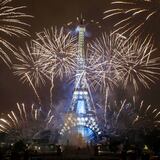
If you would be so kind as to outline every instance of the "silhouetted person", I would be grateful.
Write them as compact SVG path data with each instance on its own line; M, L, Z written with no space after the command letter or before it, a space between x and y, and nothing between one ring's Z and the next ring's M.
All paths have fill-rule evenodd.
M18 152L14 151L12 151L11 156L11 160L19 160L20 158Z
M142 160L150 160L150 154L146 153L148 154L142 154Z
M127 160L126 157L127 156L126 151L124 148L121 154L121 159L123 160Z
M142 155L142 160L149 160L150 158L150 150L149 150L147 145L144 145L144 147Z
M98 154L98 146L96 144L94 147L94 153L96 157Z
M25 149L24 156L24 160L28 160L29 158L29 153L28 148L26 151Z
M21 157L20 153L23 153L24 152L26 147L24 142L21 140L18 141L14 144L12 148L12 150L11 154L12 152L11 156L11 160L19 160Z
M1 148L0 149L0 160L3 160L3 152Z
M61 155L61 147L59 146L57 146L57 155Z

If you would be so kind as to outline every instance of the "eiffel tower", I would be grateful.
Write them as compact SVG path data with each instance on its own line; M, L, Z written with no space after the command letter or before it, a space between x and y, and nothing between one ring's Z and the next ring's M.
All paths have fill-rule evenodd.
M99 128L96 113L96 111L94 107L91 94L87 80L85 74L85 57L84 42L86 29L84 24L83 26L83 22L82 20L79 26L78 26L76 30L78 33L78 52L77 61L78 67L76 71L76 77L74 87L73 95L70 106L69 107L68 112L65 117L63 126L61 129L60 133L63 137L66 134L76 133L81 135L85 141L85 142L96 141L101 132Z

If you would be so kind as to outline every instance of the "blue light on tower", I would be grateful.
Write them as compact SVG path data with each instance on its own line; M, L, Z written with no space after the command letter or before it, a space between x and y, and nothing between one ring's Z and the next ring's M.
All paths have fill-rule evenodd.
M79 34L80 28L78 25L75 30L77 34L78 32Z
M92 130L88 127L82 125L80 126L75 127L75 131L76 131L80 134L81 134L85 141L88 142L91 140L93 140L95 138L95 134L93 130Z
M75 111L79 114L85 114L86 112L85 102L84 99L78 99L77 102L77 111Z

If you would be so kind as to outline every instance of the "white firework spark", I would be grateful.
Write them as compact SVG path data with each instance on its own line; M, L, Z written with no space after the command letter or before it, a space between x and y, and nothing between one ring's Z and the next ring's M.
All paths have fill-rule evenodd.
M104 96L105 94L105 110L104 115L106 114L108 105L107 104L109 100L110 94L110 90L111 90L116 86L118 86L118 81L122 78L118 75L120 75L119 70L116 70L119 68L119 64L117 62L116 58L116 53L114 50L121 48L121 44L123 41L124 37L119 34L111 34L107 35L106 33L103 33L101 37L97 38L96 39L96 40L89 44L88 49L86 61L86 76L89 83L91 87L93 87L95 90L100 89L103 93ZM104 120L107 121L107 119Z
M40 103L40 101L41 101L37 92L36 88L41 86L45 84L45 78L51 79L50 78L47 74L47 72L44 68L45 63L42 63L42 51L32 43L31 44L31 45L26 44L25 49L19 48L19 52L14 54L17 60L17 64L14 64L13 67L14 74L19 77L20 77L20 81L21 81L24 83L29 83L33 89Z
M103 13L105 14L104 19L114 18L118 17L118 22L116 22L114 26L115 28L115 32L119 32L122 34L128 33L131 36L133 36L137 34L142 34L142 33L145 29L144 30L145 26L147 30L150 29L152 30L152 34L153 32L152 28L157 29L151 25L154 24L152 23L158 24L159 20L160 7L160 3L157 1L151 1L153 0L148 1L144 0L140 1L135 1L131 0L127 1L121 0L119 1L115 0L117 1L112 1L111 4L112 9L108 10L107 10Z
M45 84L45 80L44 77L47 77L47 72L45 72L44 68L44 64L41 62L42 56L41 50L38 48L32 43L31 43L30 47L27 43L24 49L20 48L18 53L15 53L15 56L17 60L17 64L15 64L13 65L14 73L15 75L19 76L21 81L24 83L28 83L28 77L27 79L26 74L28 75L33 84L37 87L43 85L41 84Z
M27 7L23 6L17 7L13 7L7 4L13 0L1 0L0 5L0 34L1 32L0 41L0 57L8 66L8 62L11 63L11 61L7 53L9 51L5 51L8 50L14 52L14 47L13 43L8 41L10 38L11 37L19 37L20 35L25 36L30 36L26 28L25 30L25 26L29 26L29 24L25 23L23 20L23 19L29 17L33 17L22 12L20 11L25 8ZM7 37L9 38L6 38Z
M127 41L129 40L124 41L124 42L120 50L116 50L117 54L115 55L117 56L116 61L119 65L117 69L121 75L122 79L122 84L126 89L129 85L133 86L134 90L138 91L140 85L144 86L146 88L150 88L151 83L155 83L158 79L160 67L160 59L155 54L156 49L152 43L151 38L152 37L146 37L146 39L142 42L138 36L137 38Z
M160 112L159 107L154 107L151 105L145 105L143 100L140 104L139 107L135 107L135 111L136 115L132 122L132 127L138 128L141 127L145 128L152 129L155 127L157 127L157 125L159 125Z
M3 132L7 133L12 140L24 139L27 140L32 140L33 136L42 130L48 129L51 123L53 125L54 121L53 117L54 117L51 113L50 116L43 116L43 114L41 110L41 108L36 108L34 104L33 104L29 107L23 104L23 103L21 104L17 103L17 107L15 111L11 111L10 113L5 116L4 114L2 118L0 118L0 131Z
M41 48L42 52L43 53L41 62L44 63L45 63L45 70L50 74L51 80L50 96L51 106L53 105L53 99L52 101L53 96L52 95L52 91L54 87L54 79L56 78L60 78L61 81L64 77L68 78L72 78L74 75L76 71L77 65L76 61L77 55L77 46L76 37L72 36L70 33L66 33L63 27L62 27L59 29L51 27L51 29L50 30L44 29L44 31L37 34L37 39L35 42L38 48Z
M61 79L63 79L63 77L69 77L74 74L77 66L77 65L75 60L77 56L77 46L76 37L72 36L70 33L66 33L64 28L62 27L59 29L51 27L51 29L50 30L44 29L44 31L36 34L38 39L35 42L39 48L41 48L43 51L43 57L42 61L46 62L45 63L45 67L47 70L52 76L53 73L53 77L58 77Z
M116 54L115 50L120 50L123 37L117 34L115 35L111 35L113 34L107 35L105 32L101 37L96 39L96 40L89 44L88 49L86 61L87 65L86 69L87 71L87 77L90 82L91 86L95 87L96 89L96 86L103 88L103 89L108 87L111 88L112 88L117 85L117 81L121 78L119 76L119 72L117 69L119 66L116 59Z
M126 132L131 129L136 130L138 130L142 128L146 130L151 130L158 126L159 125L160 117L160 111L159 107L155 107L151 105L145 105L143 100L139 103L136 103L136 105L129 103L125 98L125 100L118 102L120 101L116 101L108 103L109 106L107 111L105 115L107 120L106 121L107 124L109 128L108 127L108 132L112 132L115 133L121 131L122 133Z
M89 78L94 85L97 84L105 88L112 86L113 84L116 85L121 83L124 88L127 88L130 84L136 92L138 90L140 85L142 85L146 88L150 88L150 83L155 83L158 79L160 67L160 58L155 55L156 48L152 42L152 37L147 36L143 42L137 37L133 39L129 39L120 34L114 34L112 32L110 36L103 34L101 38L97 38L96 41L91 44L89 49L91 50L88 60L89 67L88 68L88 72L90 76Z

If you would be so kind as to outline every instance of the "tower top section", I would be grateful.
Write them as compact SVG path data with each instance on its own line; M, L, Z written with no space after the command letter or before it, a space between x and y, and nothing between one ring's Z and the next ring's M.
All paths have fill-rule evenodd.
M84 25L78 25L76 29L76 33L77 31L80 35L80 33L83 34L81 33L85 34L86 29Z
M79 22L79 25L83 25L84 26L85 19L83 18L82 13L80 17L77 17L77 21Z
M80 61L84 60L82 61L84 61L85 57L84 48L84 41L85 33L86 29L84 25L79 25L76 30L77 30L78 34L79 32L78 43L78 53L79 55L78 56L81 60Z

